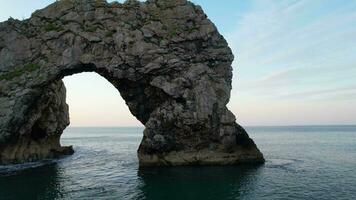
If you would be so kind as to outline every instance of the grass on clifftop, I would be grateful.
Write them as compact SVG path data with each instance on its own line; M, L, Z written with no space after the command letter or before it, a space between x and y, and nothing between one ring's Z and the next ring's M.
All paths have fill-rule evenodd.
M22 75L27 72L31 72L39 68L40 66L36 64L30 63L21 68L18 68L12 71L6 73L2 75L0 75L0 81L5 80L10 80L14 78Z

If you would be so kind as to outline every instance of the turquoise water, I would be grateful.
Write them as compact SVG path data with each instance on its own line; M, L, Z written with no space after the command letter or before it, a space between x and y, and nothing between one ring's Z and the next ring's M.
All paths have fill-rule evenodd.
M219 200L230 199L258 200L299 199L356 199L356 126L307 126L303 127L248 127L248 131L266 157L267 163L261 167L241 166L213 167L186 167L139 169L136 153L142 134L142 128L68 128L63 136L62 145L74 145L76 153L72 156L57 160L22 165L0 166L0 199L145 199L164 200L185 199L215 199Z

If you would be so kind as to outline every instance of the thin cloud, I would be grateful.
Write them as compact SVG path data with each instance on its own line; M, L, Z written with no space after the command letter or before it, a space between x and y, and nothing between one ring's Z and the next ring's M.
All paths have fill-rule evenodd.
M227 35L228 41L236 55L236 59L233 65L235 70L235 78L233 88L244 91L249 91L257 96L266 95L281 98L292 91L303 94L307 90L317 91L322 88L341 88L354 86L355 80L349 76L356 76L355 64L356 60L356 37L352 37L356 34L356 13L349 8L356 8L356 2L348 1L341 3L333 1L322 1L318 0L312 1L284 1L256 0L253 7L237 25L236 31ZM330 95L325 92L325 96Z
M324 99L329 97L327 96L338 96L342 95L343 97L343 94L356 95L356 85L352 86L339 88L323 89L319 90L315 90L300 92L293 93L281 95L280 97L285 98L302 99L307 98L311 98L318 97L318 99Z

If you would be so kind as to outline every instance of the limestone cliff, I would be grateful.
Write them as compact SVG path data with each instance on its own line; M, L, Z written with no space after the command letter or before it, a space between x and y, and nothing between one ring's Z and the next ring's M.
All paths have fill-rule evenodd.
M0 163L20 162L52 157L58 155L72 153L72 148L60 147L59 138L65 128L69 123L68 107L65 101L65 89L61 79L65 76L76 73L92 71L96 72L104 77L117 88L133 115L145 125L142 142L138 150L140 166L163 165L217 164L259 163L264 161L263 156L244 129L235 122L235 116L226 107L230 97L233 55L227 43L204 13L200 7L185 0L149 0L145 2L130 0L125 3L108 3L103 0L61 0L33 13L29 19L21 21L11 19L0 24Z

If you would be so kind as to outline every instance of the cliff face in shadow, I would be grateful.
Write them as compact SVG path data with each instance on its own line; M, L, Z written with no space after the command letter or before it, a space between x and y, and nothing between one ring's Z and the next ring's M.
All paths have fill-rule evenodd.
M264 161L262 154L243 128L236 123L234 114L227 109L231 88L233 55L227 43L204 13L201 8L185 0L151 0L144 2L130 0L123 4L117 3L108 3L103 0L61 0L33 13L30 19L20 21L11 19L0 24L0 163L19 162L29 161L73 153L72 147L61 147L59 140L64 128L69 124L68 107L65 101L65 89L61 80L64 76L87 71L96 72L104 77L117 88L133 115L145 126L144 135L138 151L140 166L165 165L198 165L250 163L260 163Z

